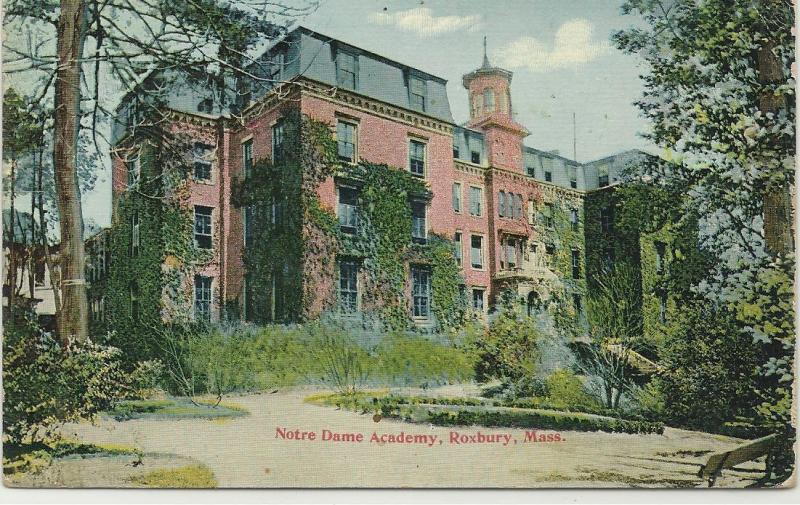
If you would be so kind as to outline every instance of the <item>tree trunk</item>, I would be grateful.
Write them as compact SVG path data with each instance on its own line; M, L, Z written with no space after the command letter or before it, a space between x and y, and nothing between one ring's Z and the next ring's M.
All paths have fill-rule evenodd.
M794 250L792 226L792 201L790 180L771 184L766 190L763 199L764 229L766 246L769 253L774 256L784 256ZM774 54L775 42L768 38L759 49L757 55L758 80L761 85L776 85L785 82L784 71L781 60ZM782 96L776 96L768 90L760 96L759 109L765 115L769 113L777 114L786 107L786 99Z
M9 228L10 234L8 238L9 242L9 249L8 276L7 280L9 287L8 297L9 307L9 314L14 321L16 281L17 273L16 256L15 223L15 188L16 160L12 160L10 170L10 213L9 220L10 224Z
M34 220L36 205L36 195L35 191L36 187L36 172L35 165L32 174L32 180L30 190L31 205L30 224L30 239L27 243L30 251L28 259L29 265L28 269L29 273L28 279L29 295L33 302L35 289L36 255L36 233L35 229L36 225ZM34 163L35 161L35 152L34 154Z
M88 303L86 295L82 213L77 171L77 149L80 113L80 92L81 64L79 59L82 55L86 31L86 0L61 0L58 27L57 49L58 65L55 84L54 107L54 173L60 230L60 260L62 305L58 319L58 333L63 343L70 339L85 340L88 334Z

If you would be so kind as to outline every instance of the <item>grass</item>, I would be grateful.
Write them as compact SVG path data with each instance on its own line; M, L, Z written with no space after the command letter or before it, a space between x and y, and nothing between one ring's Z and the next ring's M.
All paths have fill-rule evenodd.
M237 405L224 403L215 406L213 402L205 401L198 401L196 405L186 398L172 398L160 400L140 400L119 402L110 410L105 413L117 421L146 418L175 419L215 419L240 417L248 414L247 410Z
M218 485L212 472L202 464L185 466L174 469L166 469L156 470L143 475L131 478L131 483L141 487L156 488L214 488Z
M89 444L67 439L60 439L46 443L40 443L20 446L12 445L4 445L3 464L3 470L5 474L11 474L38 471L50 465L54 459L78 456L115 456L140 454L136 448L118 444Z

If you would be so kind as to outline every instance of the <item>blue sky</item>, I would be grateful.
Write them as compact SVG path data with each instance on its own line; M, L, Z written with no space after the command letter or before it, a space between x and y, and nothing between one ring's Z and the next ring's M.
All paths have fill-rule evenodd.
M610 42L612 32L638 22L635 18L619 15L620 0L503 0L482 1L454 0L323 0L319 10L299 23L309 28L447 79L452 111L457 122L468 120L467 98L460 77L481 64L484 35L488 38L488 52L492 63L513 70L512 99L517 120L531 130L525 144L544 150L558 150L563 156L572 157L573 147L572 113L577 117L577 160L587 161L633 148L651 149L649 144L638 135L648 127L632 103L641 96L642 88L636 58L619 53ZM94 191L85 196L85 216L103 227L110 223L110 177L107 170L98 181Z

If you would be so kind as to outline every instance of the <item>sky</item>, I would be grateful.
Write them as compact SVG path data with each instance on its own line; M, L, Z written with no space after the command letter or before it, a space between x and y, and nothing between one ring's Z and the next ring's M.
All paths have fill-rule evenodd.
M636 57L623 54L610 41L611 33L637 23L638 19L620 14L620 0L322 0L319 9L298 23L311 29L446 79L449 99L455 122L462 123L468 119L467 94L461 83L461 76L480 66L483 56L483 37L487 38L489 60L493 64L514 72L511 89L515 118L531 132L524 144L547 151L557 150L563 156L573 158L573 112L575 116L576 160L589 161L634 148L652 150L650 144L639 135L649 127L633 104L643 93ZM109 226L111 205L110 172L107 167L99 176L94 189L83 197L86 222Z

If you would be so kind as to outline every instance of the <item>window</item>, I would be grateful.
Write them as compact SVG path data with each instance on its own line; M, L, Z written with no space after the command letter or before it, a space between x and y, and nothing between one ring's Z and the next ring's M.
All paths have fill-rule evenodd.
M358 192L355 188L342 187L338 187L338 212L339 222L342 232L351 234L356 232L358 225Z
M284 158L284 154L285 126L283 120L280 120L272 126L272 151L273 163L281 163Z
M345 314L352 314L358 311L358 279L359 263L353 260L340 260L339 265L339 295L340 311Z
M484 299L485 289L478 289L476 288L472 290L472 309L476 312L484 313Z
M348 122L340 121L337 124L337 136L338 156L340 161L351 163L355 163L357 160L356 140L357 142L357 125Z
M127 171L128 185L130 187L134 187L139 183L141 175L141 163L140 156L137 154L126 158L125 163Z
M357 89L357 57L353 54L343 51L338 51L336 62L336 68L337 86L353 90Z
M209 114L213 113L213 102L210 98L206 98L199 102L197 108L198 112Z
M601 209L601 228L604 233L610 233L613 228L613 211L611 207L605 207Z
M552 171L548 170L547 169L544 173L546 182L552 182Z
M461 213L462 207L462 185L459 183L453 183L452 190L452 204L454 212Z
M482 236L478 235L471 235L471 264L472 268L479 269L483 269L483 255L482 240Z
M475 150L471 151L471 162L474 164L480 164L481 162L480 152L478 151L473 151Z
M454 251L454 256L456 260L458 265L461 266L462 264L463 249L462 240L462 232L455 232L454 237L454 245L453 243Z
M546 245L545 243L545 250L546 254L551 255L551 256L555 254L555 249L556 251L555 245L551 243L547 243Z
M460 158L460 150L459 146L455 145L453 145L453 158L456 159Z
M664 273L665 268L665 264L666 244L663 242L655 242L656 258L656 273L660 275Z
M470 186L470 199L469 203L470 207L470 214L473 216L482 216L482 188L478 187L474 187Z
M526 167L527 175L530 177L535 178L536 176L536 171L534 166L528 166Z
M608 165L605 164L598 166L598 186L603 187L608 186L609 182L609 170Z
M579 221L578 210L574 208L570 210L570 220L571 230L574 231L578 231L579 227Z
M249 177L251 175L253 167L253 143L252 139L245 141L242 145L243 171L245 177Z
M194 298L195 320L210 322L211 318L211 308L212 278L210 277L199 275L195 275L194 280L195 289L194 290Z
M138 211L134 211L131 217L131 244L130 257L137 257L139 253L140 243L140 223Z
M501 191L500 190L498 199L499 201L499 207L498 214L499 212L499 217L505 217L506 215L506 199L505 192Z
M570 187L573 189L577 189L577 170L575 166L569 166L568 168L568 172L570 183Z
M195 244L202 249L210 249L212 246L212 208L203 206L194 206L194 234Z
M412 218L412 240L416 243L426 243L427 236L426 215L426 206L425 202L413 201L411 202Z
M553 160L550 158L543 158L542 161L544 176L546 182L552 182L552 164Z
M576 318L576 319L580 320L582 312L582 302L581 295L579 294L573 294L573 304L575 312Z
M495 109L495 97L493 89L486 89L483 91L484 105L484 112L493 112Z
M514 195L514 210L513 217L516 219L521 219L523 211L523 200L522 196L517 194L518 195Z
M211 181L212 175L212 165L211 161L212 151L212 147L204 143L196 142L193 148L193 155L194 177L195 181Z
M571 252L572 279L580 279L580 252L578 249L574 249Z
M419 177L425 177L425 152L426 144L416 140L410 140L409 145L409 169L412 174Z
M134 281L130 285L129 289L130 295L130 309L131 317L133 321L138 321L140 314L140 293L138 283Z
M545 203L542 213L544 227L551 228L554 226L554 207L553 203Z
M521 262L519 257L522 247L522 242L520 239L512 237L505 237L501 243L501 269L514 269L519 267Z
M612 272L614 268L615 256L615 252L613 248L605 248L603 252L603 270L606 272Z
M425 111L427 90L426 81L417 77L411 76L409 79L409 96L410 108L421 111Z
M418 318L428 318L430 314L431 275L430 270L424 267L412 266L411 269L413 317Z
M272 60L269 67L270 69L270 80L273 86L279 84L283 77L283 73L286 57L285 51L278 51L272 56Z

